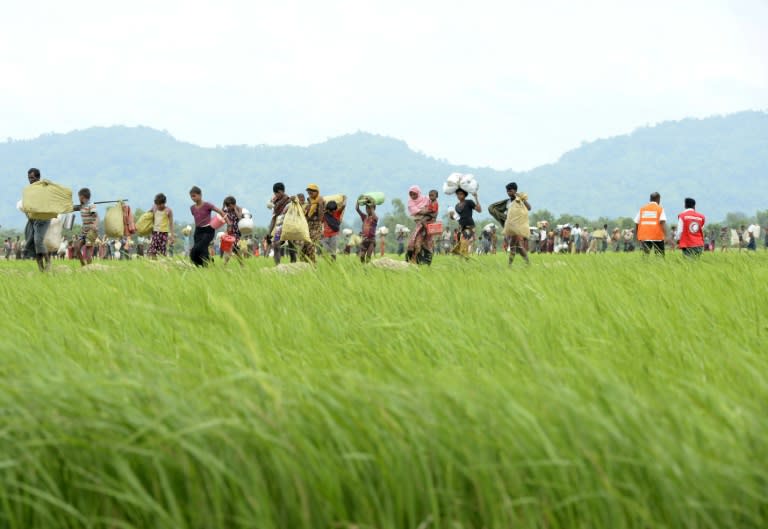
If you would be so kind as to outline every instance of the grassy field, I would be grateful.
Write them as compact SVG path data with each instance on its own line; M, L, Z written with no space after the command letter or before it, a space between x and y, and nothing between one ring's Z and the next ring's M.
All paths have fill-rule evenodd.
M508 268L503 256L461 260L438 256L431 268L399 271L364 267L350 258L295 275L275 273L266 259L252 260L243 268L195 270L173 263L106 263L106 269L84 272L67 262L48 275L37 274L34 263L0 263L0 527L9 528L488 528L763 528L768 526L768 255L729 252L690 263L673 254L663 261L632 254L533 257L533 266Z

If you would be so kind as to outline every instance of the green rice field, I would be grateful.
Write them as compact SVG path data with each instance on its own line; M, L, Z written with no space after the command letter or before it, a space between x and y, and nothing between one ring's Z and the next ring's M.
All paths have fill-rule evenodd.
M664 260L632 254L532 256L531 267L517 261L509 268L503 255L469 259L437 256L431 268L392 269L364 266L351 257L292 274L275 272L271 259L250 259L242 270L235 262L198 271L181 262L106 262L84 271L72 262L55 262L52 274L38 274L34 262L0 262L0 528L35 528L486 529L505 528L768 528L768 252L730 252L687 261L677 252Z

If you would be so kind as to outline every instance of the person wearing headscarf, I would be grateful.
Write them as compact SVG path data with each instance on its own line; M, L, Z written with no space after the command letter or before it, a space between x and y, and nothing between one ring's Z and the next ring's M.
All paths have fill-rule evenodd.
M316 248L321 242L323 235L323 220L325 216L325 204L317 184L309 184L306 189L308 196L307 204L305 206L306 216L309 229L310 241L303 244L302 251L302 260L309 261L315 264L316 260Z
M285 186L282 182L278 182L273 185L273 196L268 206L272 209L272 216L265 240L272 250L274 262L279 266L282 256L282 246L283 242L279 236L281 229L282 219L293 197L289 196L285 191ZM287 252L292 263L296 261L296 251L293 241L287 241L288 247ZM265 256L268 256L268 252L265 248Z
M437 191L431 190L428 196L423 195L419 186L415 185L409 188L408 212L413 218L415 222L415 227L409 239L406 254L406 259L415 264L420 262L431 263L432 249L432 237L427 228L428 224L435 222L438 212Z

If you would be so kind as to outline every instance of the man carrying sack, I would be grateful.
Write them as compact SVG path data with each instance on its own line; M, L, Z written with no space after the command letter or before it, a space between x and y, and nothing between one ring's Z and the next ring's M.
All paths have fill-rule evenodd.
M530 235L529 218L529 213L531 206L528 201L526 193L517 193L518 186L514 181L506 185L506 188L509 199L506 219L504 223L504 235L509 238L509 264L512 264L516 254L519 252L527 264L530 264L527 249L527 242Z
M24 253L26 257L35 258L40 271L50 270L50 257L44 241L51 220L61 214L73 211L72 194L70 189L46 180L41 180L40 170L36 168L29 168L28 173L29 185L24 188L22 195L22 210L28 219L25 229L25 238Z

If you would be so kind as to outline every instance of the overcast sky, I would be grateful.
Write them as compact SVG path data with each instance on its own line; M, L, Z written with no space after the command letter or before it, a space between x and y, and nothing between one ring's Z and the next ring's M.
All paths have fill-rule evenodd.
M310 144L359 129L405 139L413 149L456 163L522 170L553 161L584 141L630 132L633 128L666 120L768 108L768 0L520 1L452 0L240 0L23 1L3 0L0 22L0 137L30 138L46 132L65 132L97 125L145 125L166 130L179 139L207 146L219 144Z

